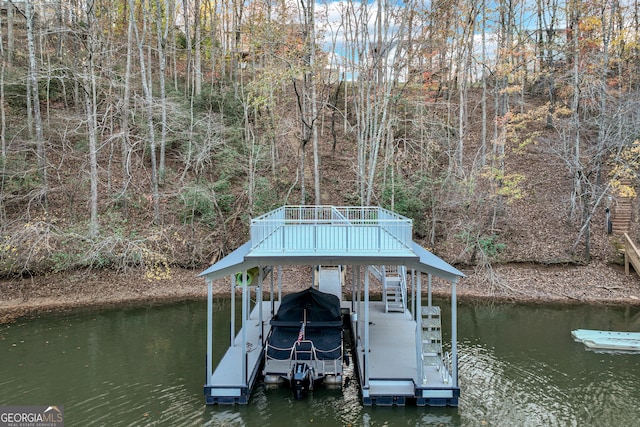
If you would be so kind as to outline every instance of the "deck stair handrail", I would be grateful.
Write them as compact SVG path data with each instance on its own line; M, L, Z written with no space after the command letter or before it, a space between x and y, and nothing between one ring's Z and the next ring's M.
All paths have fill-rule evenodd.
M630 273L629 268L629 264L631 264L636 272L640 274L640 252L631 239L628 233L624 233L624 242L625 240L624 249L624 253L625 273L628 274Z
M441 373L442 373L443 382L446 383L448 382L448 378L450 374L452 371L453 363L452 359L452 355L451 353L447 351L443 356L443 360L444 368Z

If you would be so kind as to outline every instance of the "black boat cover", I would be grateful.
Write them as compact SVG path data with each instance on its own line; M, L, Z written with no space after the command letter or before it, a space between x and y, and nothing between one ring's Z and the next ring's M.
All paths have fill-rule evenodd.
M290 358L292 346L297 345L298 359L310 359L304 356L304 350L309 350L309 344L302 342L297 344L301 330L304 330L304 340L312 341L316 349L316 358L325 360L337 359L341 358L342 326L342 319L339 299L334 295L321 292L312 288L283 297L279 310L270 322L272 327L269 342L268 357L283 360Z
M272 319L270 323L274 326L300 326L305 318L305 311L307 325L327 326L331 323L340 322L337 326L341 326L341 312L339 299L334 295L322 292L313 288L309 288L300 292L284 296L277 313Z

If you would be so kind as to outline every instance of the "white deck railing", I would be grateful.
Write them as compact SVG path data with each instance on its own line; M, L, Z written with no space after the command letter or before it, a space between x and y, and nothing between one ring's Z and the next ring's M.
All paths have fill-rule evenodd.
M374 251L410 248L412 239L412 220L379 207L294 206L284 206L251 220L250 232L253 249L286 251L287 249L308 251L329 250L347 250Z

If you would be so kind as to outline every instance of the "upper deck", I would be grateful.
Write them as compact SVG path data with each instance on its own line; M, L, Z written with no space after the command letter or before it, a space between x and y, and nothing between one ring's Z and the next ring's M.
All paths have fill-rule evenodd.
M212 280L257 266L280 265L403 265L450 281L465 275L412 240L412 220L382 208L371 206L344 207L328 206L284 206L250 220L250 240L200 274Z
M251 246L246 258L257 257L280 257L284 256L297 258L318 257L368 257L375 256L387 258L415 258L416 255L412 249L412 220L379 207L296 206L284 206L252 220L250 228Z

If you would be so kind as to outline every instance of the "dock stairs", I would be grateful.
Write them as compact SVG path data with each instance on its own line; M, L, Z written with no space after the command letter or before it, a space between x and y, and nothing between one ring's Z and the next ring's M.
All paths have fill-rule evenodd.
M429 367L439 369L443 362L442 332L441 317L441 311L439 306L425 306L421 308L421 324L422 350L423 376L426 375Z
M383 292L383 300L385 307L385 312L405 312L407 305L406 266L383 266L372 267L373 274L382 282Z

